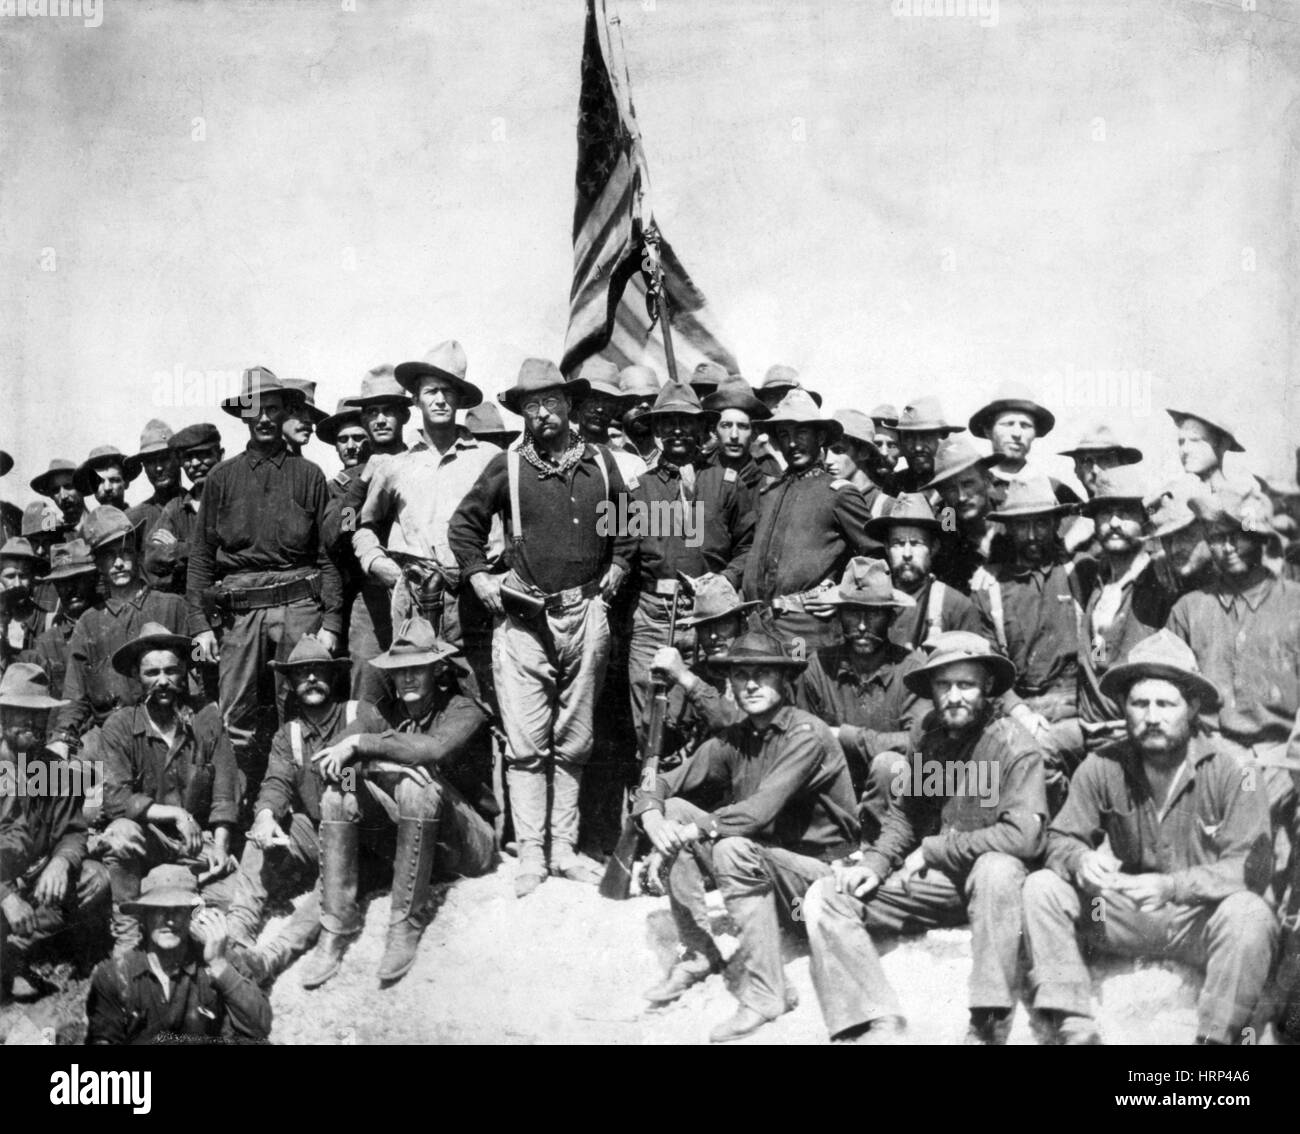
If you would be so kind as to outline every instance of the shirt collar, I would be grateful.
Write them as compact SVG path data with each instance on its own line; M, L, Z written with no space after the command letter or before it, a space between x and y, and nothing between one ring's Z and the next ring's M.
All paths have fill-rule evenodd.
M150 589L147 583L142 582L137 592L125 599L107 598L104 604L111 614L117 615L128 604L140 610Z
M160 736L147 711L145 704L142 702L134 706L134 717L132 723L132 730L135 735L145 735ZM194 710L187 704L182 702L177 709L179 731L192 734L193 726Z
M751 721L747 720L746 724L750 733L760 738L764 737L770 729L783 734L788 729L793 709L792 705L786 703L781 706L774 715L766 729L760 731L754 727Z
M1214 592L1224 610L1232 610L1236 601L1239 597L1251 611L1257 611L1273 588L1276 579L1266 567L1261 566L1256 574L1250 575L1241 587L1233 588L1225 585L1221 582Z
M1127 571L1118 578L1112 578L1110 574L1109 563L1103 559L1103 570L1106 574L1106 585L1113 585L1117 584L1122 588L1127 588L1133 585L1141 574L1151 563L1150 553L1142 549L1134 559Z
M476 449L480 447L478 440L473 435L459 428L457 434L447 452L454 450ZM418 432L419 440L409 448L411 452L422 451L437 452L435 448L429 441L422 427Z
M900 659L900 655L905 655L907 651L893 642L888 642L879 663L868 675L861 676L853 664L851 648L846 643L832 648L835 652L832 656L834 675L837 680L847 678L858 684L886 684L893 669Z
M289 454L287 446L282 445L272 454L255 453L252 449L246 449L242 454L251 468L255 469L261 464L269 462L278 468L283 466L285 460Z
M299 716L303 729L317 736L332 735L336 730L344 709L344 702L335 700L332 704L328 712L322 721L318 723L302 715Z

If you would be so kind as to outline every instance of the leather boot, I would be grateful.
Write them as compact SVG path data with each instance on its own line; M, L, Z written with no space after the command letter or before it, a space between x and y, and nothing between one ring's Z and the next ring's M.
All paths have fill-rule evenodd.
M723 962L715 946L711 942L708 948L699 952L690 952L683 956L675 963L667 976L660 983L643 993L643 997L655 1005L665 1004L676 1000L689 988L723 969Z
M300 979L303 988L312 989L321 986L337 973L347 946L360 934L361 922L358 901L358 863L359 831L355 823L323 819L320 825L321 858L321 933L315 947L305 960Z
M550 811L551 853L551 872L569 880L599 885L604 872L593 862L578 855L576 849L579 833L579 799L583 770L582 766L557 760L554 764L553 787Z
M528 769L512 766L506 770L512 819L518 847L518 863L515 880L515 895L520 898L532 893L545 880L547 873L544 849L544 839L547 816L547 783L543 769Z
M385 949L378 970L380 984L389 984L401 979L414 964L420 939L432 916L430 881L436 848L438 821L400 816L398 826L390 918Z

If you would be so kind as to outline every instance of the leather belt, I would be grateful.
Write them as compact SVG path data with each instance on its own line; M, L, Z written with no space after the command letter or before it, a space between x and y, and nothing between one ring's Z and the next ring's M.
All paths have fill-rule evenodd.
M777 596L771 601L770 606L774 611L793 612L804 612L806 601L823 595L833 588L833 582L828 579L814 587L804 591L787 595Z
M242 588L221 588L219 600L231 611L237 613L282 606L302 599L319 598L320 573L269 586Z
M568 588L552 594L540 596L545 610L549 612L555 612L578 604L599 594L601 589L598 579L576 587Z
M643 579L640 588L642 594L650 594L666 598L677 596L681 590L681 585L677 579Z

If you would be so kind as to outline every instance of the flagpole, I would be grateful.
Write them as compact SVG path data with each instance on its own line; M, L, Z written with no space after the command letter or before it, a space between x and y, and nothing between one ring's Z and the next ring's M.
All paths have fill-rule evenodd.
M669 316L668 299L664 285L662 265L660 257L659 236L657 227L652 219L644 234L646 245L649 251L652 265L652 291L657 316L662 335L669 380L674 383L679 382Z

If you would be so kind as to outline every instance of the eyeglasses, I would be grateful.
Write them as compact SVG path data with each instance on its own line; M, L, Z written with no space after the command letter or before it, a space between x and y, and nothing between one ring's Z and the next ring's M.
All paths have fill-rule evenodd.
M563 399L563 395L557 394L549 394L541 397L534 397L522 403L522 408L526 414L535 414L543 407L548 411L555 411L560 405Z

